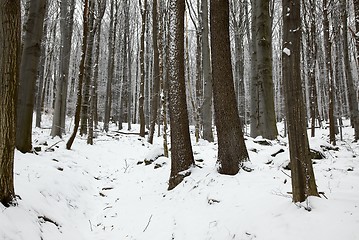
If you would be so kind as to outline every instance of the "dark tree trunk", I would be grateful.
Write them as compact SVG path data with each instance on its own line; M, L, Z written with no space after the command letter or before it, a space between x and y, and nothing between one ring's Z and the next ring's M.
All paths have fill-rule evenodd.
M21 51L21 5L19 0L14 1L0 0L0 46L2 46L0 49L0 105L1 106L0 111L0 201L6 208L10 205L14 199L15 195L14 186L14 157L16 120L16 104L17 88L19 80L19 71Z
M169 4L170 20L169 49L169 72L170 76L169 81L169 101L171 133L171 144L172 148L171 153L171 172L168 189L170 190L176 187L184 178L186 176L190 174L190 168L194 163L193 155L189 131L189 124L186 100L185 78L184 65L184 22L185 2L182 0L170 0Z
M282 55L283 59L283 78L285 90L286 109L286 113L288 124L288 133L291 168L291 174L293 198L293 202L303 202L309 196L318 196L312 164L309 150L309 146L306 127L306 118L301 78L300 59L300 52L301 34L300 27L301 23L300 14L300 1L292 1L282 0L283 20L283 51Z
M29 15L26 23L25 24L24 42L22 52L20 71L20 76L18 93L17 112L16 139L16 146L18 150L24 153L32 151L32 123L34 107L34 102L35 86L37 75L37 71L41 53L41 45L43 26L44 18L46 10L46 0L40 0L38 1L31 1L30 4Z
M83 35L82 44L81 59L78 79L77 93L77 97L75 114L74 127L73 132L68 141L66 145L66 149L70 150L76 136L79 127L81 110L82 98L82 88L85 72L85 62L87 45L88 29L88 18L89 14L88 3L89 0L85 0L84 4L83 21Z
M211 0L210 10L211 40L211 48L213 80L213 91L215 118L215 122L217 130L218 140L218 155L219 173L233 175L237 174L244 162L249 160L247 149L245 145L240 118L239 118L234 87L232 70L229 31L229 4L228 0Z

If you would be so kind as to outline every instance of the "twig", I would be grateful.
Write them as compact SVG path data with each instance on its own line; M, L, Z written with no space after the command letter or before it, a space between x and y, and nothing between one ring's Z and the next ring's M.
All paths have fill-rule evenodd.
M287 174L287 173L282 170L280 171L283 173L290 178L291 178L291 176Z
M146 226L143 231L144 233L146 231L151 221L153 215L151 213L151 215Z
M57 142L45 149L45 153L46 152L54 146L58 144L59 143L64 141L62 138L61 140Z
M90 220L89 221L91 231L93 231L92 224Z

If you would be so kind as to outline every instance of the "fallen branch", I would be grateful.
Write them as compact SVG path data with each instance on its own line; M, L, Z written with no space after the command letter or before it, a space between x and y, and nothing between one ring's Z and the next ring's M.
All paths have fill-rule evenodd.
M59 143L64 141L62 138L61 140L57 142L45 149L45 152L50 151L48 150L55 146Z
M143 231L144 233L146 231L151 221L153 215L151 213L151 215L146 226Z

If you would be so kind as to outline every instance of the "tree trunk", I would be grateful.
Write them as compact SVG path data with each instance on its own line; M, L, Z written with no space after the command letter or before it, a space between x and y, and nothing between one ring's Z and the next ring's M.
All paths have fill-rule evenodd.
M19 0L13 1L0 0L0 45L2 46L0 49L0 105L1 106L0 111L0 201L6 208L11 204L15 197L14 184L14 152L15 146L16 114L16 104L17 88L19 80L19 73L21 45L21 5Z
M44 18L46 10L46 0L40 0L38 1L31 1L30 4L29 15L26 23L25 24L24 42L22 52L20 71L20 76L18 93L17 112L16 139L16 146L18 150L24 153L32 151L32 124L34 105L35 84L36 82L38 65L41 54L41 44Z
M229 4L228 0L211 0L210 10L211 40L212 72L213 70L213 93L214 101L215 121L218 138L218 172L222 174L236 175L244 162L249 160L247 149L245 145L242 129L237 106L234 87L232 70L229 31Z
M109 130L109 125L111 112L112 100L112 86L114 67L114 31L115 31L114 24L114 1L111 1L110 18L109 36L108 41L108 59L107 80L106 88L105 103L104 124L104 131L108 132Z
M309 196L318 196L312 164L309 150L309 146L306 127L306 117L303 96L303 92L300 73L300 52L301 34L300 27L301 23L300 14L300 2L282 0L283 22L283 51L282 55L283 59L283 78L285 90L286 108L286 113L288 124L288 135L290 156L291 168L291 174L293 198L293 202L303 202Z
M84 4L83 21L83 33L82 46L81 59L78 79L77 93L77 97L75 114L74 127L73 132L68 141L66 145L66 149L70 150L76 136L79 127L82 101L82 88L83 82L85 75L85 62L87 46L88 28L88 24L89 8L88 4L89 0L85 0Z
M336 144L335 133L335 128L334 107L334 83L332 65L331 41L330 38L329 27L328 10L329 6L327 2L327 0L323 0L323 21L324 37L325 59L329 89L328 93L329 101L329 126L330 142L334 145Z
M65 126L67 95L67 91L69 75L69 70L71 50L73 23L73 15L75 8L75 1L71 0L71 2L69 5L69 0L65 0L61 2L60 17L61 15L60 24L61 38L60 59L60 73L59 78L56 85L57 85L55 101L55 106L51 134L52 138L56 136L62 137L62 133L65 133Z
M171 144L172 148L171 153L171 171L168 190L170 190L176 187L184 178L190 174L190 168L194 163L193 155L189 131L189 125L186 101L185 76L184 67L184 22L185 2L182 0L169 0L170 24L169 47L169 72L170 76L169 81L169 101L171 132Z
M140 86L139 107L140 127L140 136L143 137L145 136L145 123L144 104L145 92L144 94L145 76L144 56L145 48L145 34L146 26L147 4L147 0L145 0L142 8L141 9L141 14L142 20L141 27L140 48ZM140 1L140 7L141 5L141 0Z
M356 94L356 90L353 77L354 72L352 71L350 63L350 59L349 52L350 50L348 46L348 31L347 16L348 18L346 0L341 0L341 7L343 26L343 38L344 58L345 72L347 84L347 89L348 93L349 103L350 114L352 125L354 128L354 139L355 141L359 140L359 120L358 99Z
M159 99L160 99L159 93L160 89L159 64L159 54L157 41L158 35L157 31L158 33L157 4L157 0L153 0L152 15L152 23L153 29L152 33L153 45L153 61L154 66L153 71L153 89L151 99L151 115L149 134L148 138L148 142L152 144L153 142L153 137L155 129L155 126L158 116Z
M202 62L203 72L204 90L204 94L203 92L204 98L202 108L203 132L203 139L204 139L210 142L214 141L213 137L212 126L212 100L213 96L212 87L212 81L211 68L210 57L209 34L209 30L208 17L209 13L208 8L208 0L202 0L202 13L203 15L202 20L203 24L202 29Z

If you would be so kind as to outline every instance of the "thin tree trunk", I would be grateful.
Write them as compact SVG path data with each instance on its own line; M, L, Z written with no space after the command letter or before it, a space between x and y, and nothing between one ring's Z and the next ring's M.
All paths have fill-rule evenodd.
M89 6L88 5L89 0L85 0L84 4L83 21L83 33L81 59L78 79L77 93L77 97L75 114L74 127L73 132L68 141L66 144L66 147L69 151L71 148L77 133L79 127L82 101L82 88L83 82L85 75L85 60L87 47L88 27Z

